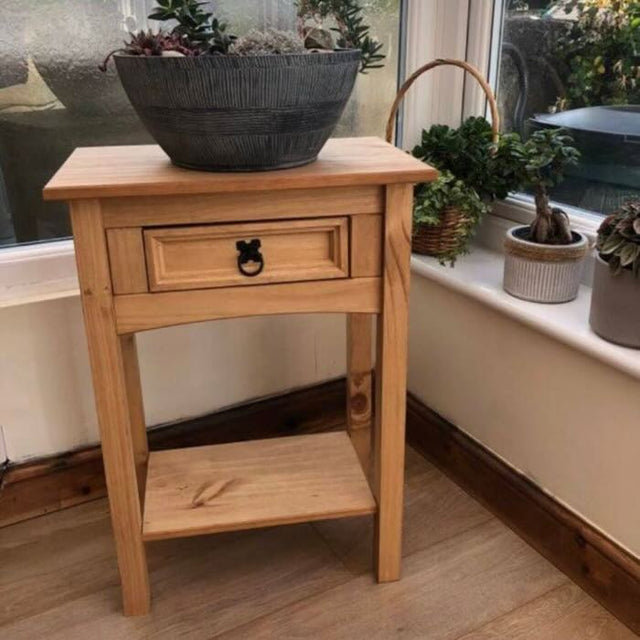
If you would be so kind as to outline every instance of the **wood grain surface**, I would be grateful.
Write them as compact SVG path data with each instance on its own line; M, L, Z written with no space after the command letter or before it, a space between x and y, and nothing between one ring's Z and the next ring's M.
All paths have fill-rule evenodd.
M110 640L211 640L215 638L307 638L315 640L404 638L415 640L634 640L634 635L420 455L407 450L404 564L404 581L377 586L369 576L373 526L370 516L149 543L149 564L155 604L152 614L143 618L123 618L119 612L119 594L107 502L100 500L0 530L0 602L0 636L13 640L84 640L91 638Z
M145 229L144 236L150 287L151 291L185 290L231 286L252 286L265 284L345 278L349 276L349 225L347 217L210 225L194 225ZM249 242L255 239L260 242L259 252L263 260L263 269L252 278L241 273L237 261L240 252L235 244L239 241ZM257 270L256 262L244 266L250 272Z
M44 189L44 200L69 200L83 198L219 193L401 183L415 183L433 180L437 175L436 170L378 138L370 137L332 139L328 141L316 162L302 167L280 171L243 173L213 173L176 168L161 149L154 145L77 148Z
M376 505L356 454L346 433L338 432L181 449L152 453L149 460L143 528L143 538L149 540L186 536L373 513Z
M116 296L115 303L118 333L124 334L166 326L226 318L289 313L377 313L381 308L381 278L358 278L299 283L290 283L261 286L234 287L205 290L162 292L160 293Z

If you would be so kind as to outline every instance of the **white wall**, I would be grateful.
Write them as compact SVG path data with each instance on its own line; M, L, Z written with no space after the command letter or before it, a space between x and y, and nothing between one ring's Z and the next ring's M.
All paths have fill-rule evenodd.
M138 340L147 422L152 425L204 414L254 398L281 392L345 375L345 317L338 315L313 315L239 319L170 328L139 334ZM19 462L31 457L53 454L96 442L98 438L89 367L79 298L68 298L0 309L0 334L2 341L0 376L0 423L4 431L9 460Z
M637 380L477 302L422 277L416 276L412 280L410 337L409 388L426 404L519 470L541 487L636 555L640 557L640 463L640 384Z

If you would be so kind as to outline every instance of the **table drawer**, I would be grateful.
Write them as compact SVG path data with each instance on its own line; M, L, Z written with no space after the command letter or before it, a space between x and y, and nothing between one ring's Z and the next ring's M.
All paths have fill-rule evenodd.
M162 291L207 288L343 278L349 277L349 226L347 217L319 219L157 228L145 229L143 234L150 291Z

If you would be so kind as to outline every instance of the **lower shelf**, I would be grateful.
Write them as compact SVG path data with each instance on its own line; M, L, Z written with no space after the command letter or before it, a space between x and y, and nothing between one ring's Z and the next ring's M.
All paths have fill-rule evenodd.
M376 512L376 504L349 437L345 432L337 432L153 452L149 456L143 527L143 539L154 540L309 521L369 514Z

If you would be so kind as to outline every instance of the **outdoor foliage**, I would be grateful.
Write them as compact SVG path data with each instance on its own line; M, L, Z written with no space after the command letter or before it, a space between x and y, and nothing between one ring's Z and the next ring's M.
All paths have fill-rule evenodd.
M640 0L558 0L566 13L577 15L577 19L559 39L556 52L557 58L565 61L568 68L566 80L566 97L558 100L561 110L595 105L628 104L640 104Z
M601 256L608 262L613 273L618 274L624 269L631 270L636 277L640 277L640 200L634 200L623 205L620 210L606 218L601 225L598 232L597 248Z

